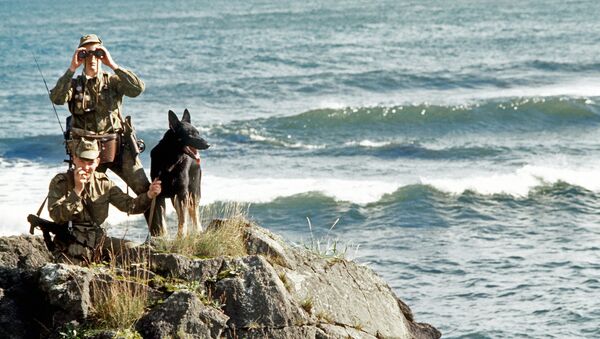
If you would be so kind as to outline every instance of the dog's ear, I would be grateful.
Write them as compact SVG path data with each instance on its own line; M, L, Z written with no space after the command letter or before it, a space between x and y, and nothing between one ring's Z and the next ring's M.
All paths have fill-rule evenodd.
M169 123L169 128L173 130L178 126L180 122L178 118L175 113L171 110L170 109L168 113Z
M189 112L186 107L186 109L184 111L182 118L182 120L181 121L189 123L191 123L191 117Z

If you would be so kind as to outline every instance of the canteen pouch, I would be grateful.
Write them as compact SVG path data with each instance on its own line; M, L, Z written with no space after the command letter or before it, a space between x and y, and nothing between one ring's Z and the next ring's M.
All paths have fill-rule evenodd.
M97 138L99 142L100 148L100 164L106 163L110 163L115 162L120 154L120 147L121 143L119 134L108 134Z

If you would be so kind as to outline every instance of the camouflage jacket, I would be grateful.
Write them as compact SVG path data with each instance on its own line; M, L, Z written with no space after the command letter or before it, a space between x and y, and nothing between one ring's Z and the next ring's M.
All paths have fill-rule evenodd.
M122 128L119 112L122 104L123 96L136 97L144 91L145 85L133 72L119 67L112 76L102 70L97 77L88 79L82 74L73 79L74 72L68 71L58 80L56 86L50 91L50 98L53 103L60 105L67 103L72 114L72 127L78 128L100 134L116 132Z
M104 173L98 172L94 172L89 181L85 186L82 196L77 195L73 189L74 185L73 173L71 172L57 174L52 180L49 186L48 201L48 208L50 217L57 223L63 224L72 221L74 225L99 226L104 222L108 215L109 203L113 205L122 211L131 214L137 214L142 213L151 205L151 200L145 192L134 198L125 193L112 181Z

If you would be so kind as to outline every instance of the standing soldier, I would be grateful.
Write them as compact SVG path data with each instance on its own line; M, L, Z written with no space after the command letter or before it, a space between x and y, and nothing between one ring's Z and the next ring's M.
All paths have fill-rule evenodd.
M98 171L104 172L109 168L120 177L137 195L147 191L150 184L138 156L140 152L129 118L124 119L121 110L123 96L136 97L144 91L144 83L134 73L119 66L114 60L100 38L94 34L81 36L79 45L73 55L69 68L50 92L50 98L53 103L60 105L67 103L71 116L68 122L66 138L77 141L83 137L99 140L101 152ZM152 225L148 225L151 235L160 235L164 227L161 209L155 209L154 216L150 217L150 211L145 212L146 221L152 220ZM109 74L101 69L102 64L112 69L114 74ZM75 72L83 63L83 73L74 78Z
M82 138L78 141L73 141L72 152L73 169L55 176L49 185L48 202L49 215L57 224L66 225L68 231L71 236L67 239L54 237L54 248L53 253L57 261L77 264L94 262L104 260L113 255L125 254L126 249L132 247L131 242L116 238L107 237L102 225L108 215L109 203L124 212L135 214L141 213L147 210L152 201L161 192L161 184L159 180L155 180L149 187L147 191L140 194L134 199L125 193L108 178L105 173L97 172L96 169L100 162L98 140Z

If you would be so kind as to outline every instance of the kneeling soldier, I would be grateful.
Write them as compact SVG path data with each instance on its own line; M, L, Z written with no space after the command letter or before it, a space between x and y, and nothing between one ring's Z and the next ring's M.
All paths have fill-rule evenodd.
M95 262L106 259L109 254L119 255L122 249L131 248L131 242L116 238L107 237L104 230L101 226L108 216L109 202L120 210L132 214L140 214L148 209L152 200L161 192L161 184L159 180L155 180L150 186L148 191L133 198L126 194L103 173L95 171L99 163L99 152L97 140L82 139L72 147L74 169L57 175L52 180L49 187L48 202L49 215L56 223L67 224L74 240L70 243L64 243L55 237L54 242L56 246L53 254L57 261L77 264Z

